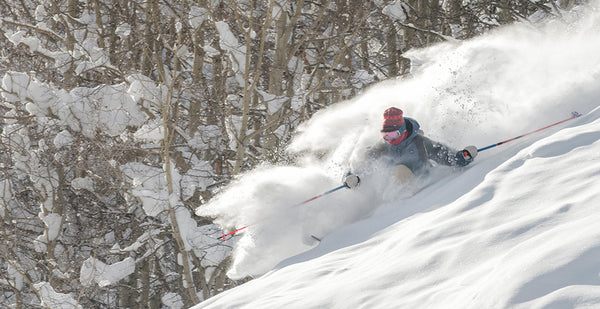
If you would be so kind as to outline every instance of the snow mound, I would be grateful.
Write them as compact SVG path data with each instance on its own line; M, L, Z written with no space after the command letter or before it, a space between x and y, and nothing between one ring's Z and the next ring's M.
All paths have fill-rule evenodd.
M461 173L450 175L406 199L382 204L372 216L334 231L325 238L317 248L284 261L273 271L257 279L207 300L193 308L524 308L594 308L600 306L600 232L598 205L600 199L600 107L534 142L507 144L498 154L484 157Z

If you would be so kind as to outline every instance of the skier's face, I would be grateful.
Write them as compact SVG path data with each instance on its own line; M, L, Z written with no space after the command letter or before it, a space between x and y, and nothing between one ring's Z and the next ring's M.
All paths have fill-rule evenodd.
M399 130L394 130L396 131L386 132L381 132L381 134L384 140L389 143L399 138L400 137L400 133Z

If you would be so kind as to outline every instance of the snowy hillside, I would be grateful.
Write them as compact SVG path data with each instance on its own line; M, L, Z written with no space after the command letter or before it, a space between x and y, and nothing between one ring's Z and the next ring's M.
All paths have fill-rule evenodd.
M353 101L340 103L316 115L304 126L288 150L301 158L296 166L264 166L242 177L206 207L199 208L196 213L217 217L216 221L230 231L245 227L231 243L235 245L231 278L254 276L258 278L199 304L198 308L600 308L600 141L600 13L586 16L578 10L559 19L508 27L471 41L444 44L411 53L415 73L408 79L381 83ZM572 110L584 116L480 153L474 164L462 169L439 168L430 177L406 186L392 184L386 167L364 160L365 149L378 141L382 110L393 105L402 108L407 116L418 119L427 136L458 148L473 144L480 148L520 135L570 117ZM299 202L340 185L340 178L348 169L357 172L364 180L357 190L341 190L299 206ZM324 238L320 244L310 238L311 234Z

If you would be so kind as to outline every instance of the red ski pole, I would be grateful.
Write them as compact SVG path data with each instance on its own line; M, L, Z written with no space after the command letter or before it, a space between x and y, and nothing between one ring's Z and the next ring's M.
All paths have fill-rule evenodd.
M520 138L540 131L565 122L576 118L582 116L578 112L574 111L569 118L563 120L555 123L536 130L516 137L507 140L494 144L487 146L477 150L479 152L498 146L503 144Z
M332 189L316 196L302 202L294 206L299 206L305 204L309 202L317 199L324 196L332 193L341 189L349 187L345 184L344 184L340 186ZM249 225L242 227L231 232L226 234L222 232L222 237L225 242L227 240L227 236L233 235L238 232L247 228L254 224L249 224Z

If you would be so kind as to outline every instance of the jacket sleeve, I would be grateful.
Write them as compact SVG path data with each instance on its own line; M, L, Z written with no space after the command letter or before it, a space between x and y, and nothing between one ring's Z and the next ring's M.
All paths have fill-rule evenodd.
M460 152L453 149L443 144L434 141L424 136L420 135L427 158L430 159L439 164L450 166L465 166L471 162L466 160L461 154Z
M386 144L384 143L379 142L371 147L367 150L367 158L372 159L377 159L381 157L387 149Z

